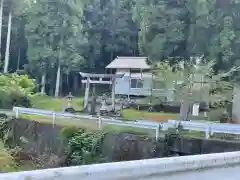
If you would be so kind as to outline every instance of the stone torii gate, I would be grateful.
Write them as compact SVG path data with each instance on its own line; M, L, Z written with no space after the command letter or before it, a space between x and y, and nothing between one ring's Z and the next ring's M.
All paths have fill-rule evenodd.
M80 81L84 84L86 84L85 89L84 105L84 109L86 109L88 105L89 95L90 88L90 84L107 84L112 85L111 92L112 90L112 98L111 96L112 104L112 110L115 110L115 92L116 78L122 78L124 74L99 74L87 73L79 72L79 73L82 77L82 81Z

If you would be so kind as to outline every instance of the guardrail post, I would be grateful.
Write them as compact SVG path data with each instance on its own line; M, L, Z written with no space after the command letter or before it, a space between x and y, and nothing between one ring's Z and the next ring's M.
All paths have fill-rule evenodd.
M210 126L207 126L206 130L205 131L205 138L208 139L209 139L210 135Z
M156 128L156 141L159 139L160 135L161 125L159 123Z
M52 116L53 114L53 119L52 124L53 128L54 128L56 117L56 113L54 111L53 113Z
M100 116L98 119L98 128L101 129L102 127L102 118Z
M19 108L17 106L15 109L15 114L16 118L19 118Z
M176 122L175 125L176 133L179 133L179 127L181 126L181 122Z

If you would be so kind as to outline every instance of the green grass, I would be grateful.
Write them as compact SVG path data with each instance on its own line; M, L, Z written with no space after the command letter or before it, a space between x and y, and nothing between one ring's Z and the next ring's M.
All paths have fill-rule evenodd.
M55 121L53 123L53 118L49 116L31 115L20 115L20 118L28 120L46 124L51 124L54 128L54 126L58 126L62 127L67 126L71 126L81 128L83 128L89 131L102 130L100 131L107 132L116 132L129 133L133 133L139 135L151 135L156 132L152 130L138 128L134 127L126 127L114 125L103 124L101 129L98 128L98 122L94 120L84 119L79 120L75 120L71 118L65 118L57 117Z
M63 108L68 102L66 98L57 98L46 96L41 96L37 95L39 96L33 96L31 99L33 106L33 108L51 110L58 111L62 111ZM159 117L159 119L164 118L164 119L169 118L177 118L178 116L178 114L166 113L159 112L155 113L143 111L139 111L132 109L128 109L123 111L123 118L126 119L132 120L137 119L142 119L150 117ZM73 98L72 103L73 108L77 110L82 110L83 108L83 97L75 98L77 97Z
M67 106L68 100L65 98L56 98L48 96L41 96L37 95L39 96L33 96L31 99L32 105L33 103L33 108L43 109L50 110L58 111L62 111L63 108L66 104ZM75 108L77 110L82 110L83 106L82 107L83 102L83 98L81 97L79 98L73 98L72 103L73 108Z

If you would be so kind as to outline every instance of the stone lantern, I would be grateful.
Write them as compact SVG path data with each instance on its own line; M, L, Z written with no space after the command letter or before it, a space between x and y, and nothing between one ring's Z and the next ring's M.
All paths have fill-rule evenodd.
M66 97L68 101L67 108L71 108L72 106L72 100L74 96L70 93L72 92L69 92L69 93Z

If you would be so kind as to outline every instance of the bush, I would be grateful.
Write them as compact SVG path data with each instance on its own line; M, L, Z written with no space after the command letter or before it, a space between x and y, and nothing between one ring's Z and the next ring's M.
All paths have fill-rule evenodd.
M1 159L0 166L0 173L13 171L16 170L16 164L13 157L12 156L9 152L9 150L5 148L4 144L1 140L0 143L0 155Z
M100 132L81 132L74 134L69 140L69 146L70 152L69 161L69 165L79 165L92 164L96 163L107 162L106 161L102 154L101 150L103 142L104 136L104 134Z
M62 128L60 133L62 134L60 135L67 139L69 139L73 137L74 135L79 134L83 134L81 133L85 132L85 130L80 128L71 126L67 126L67 127Z
M35 82L32 78L31 80L27 75L7 74L9 75L0 75L0 108L7 109L12 108L13 105L18 106L31 107L31 103L28 97L32 93L34 88L35 88Z

